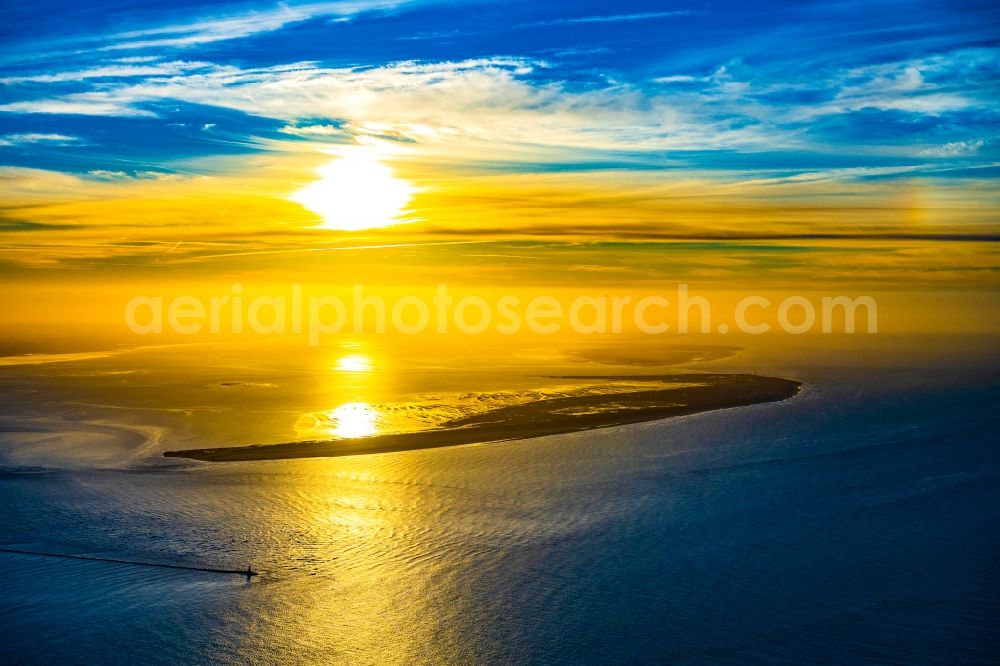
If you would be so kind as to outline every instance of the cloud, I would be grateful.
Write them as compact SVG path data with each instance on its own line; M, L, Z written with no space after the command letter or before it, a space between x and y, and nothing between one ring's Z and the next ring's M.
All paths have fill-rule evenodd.
M429 63L405 61L379 67L325 68L308 62L264 68L204 67L180 76L156 77L104 84L99 91L0 105L0 111L28 113L82 113L92 115L155 116L157 105L179 102L219 107L290 123L286 133L307 134L299 125L300 119L328 119L368 134L373 127L385 134L436 145L453 144L507 146L511 145L606 149L703 148L760 143L753 127L733 128L728 120L717 122L695 109L684 113L667 97L651 95L636 85L601 83L578 90L561 80L544 78L548 63L534 59L499 57Z
M107 99L99 93L81 93L60 98L10 103L0 106L0 113L41 114L103 116L108 117L120 116L143 117L156 117L156 114L150 111L137 108L127 103L121 103Z
M101 181L108 182L126 182L139 180L158 181L184 180L188 177L182 174L168 173L157 171L136 171L128 172L124 171L98 170L91 170L87 174L90 178Z
M644 12L627 14L607 15L597 15L556 19L531 23L525 27L537 27L557 25L564 25L598 23L611 23L637 21L646 21L672 17L688 16L700 13L693 10L676 10L674 11Z
M144 56L131 56L116 58L113 62L129 64L152 62L162 59L162 56L156 55L148 55Z
M86 145L87 141L77 137L54 133L16 133L0 136L0 145L5 147L37 144L55 146L77 146Z
M511 27L515 29L532 29L556 26L647 21L654 21L659 19L695 15L702 12L691 10L676 10L674 11L645 12L611 15L596 15L577 17L561 18L523 23ZM479 29L475 30L459 29L449 29L420 32L402 37L401 40L417 40L465 37L487 34L490 30ZM587 49L570 48L566 49L556 49L555 52L565 55L576 55L600 52L604 52L604 47Z
M294 24L325 17L338 21L346 21L365 12L390 10L422 0L338 0L334 1L301 3L279 2L270 7L224 14L204 12L182 22L141 27L109 34L81 32L41 43L47 50L40 52L36 50L26 57L15 53L13 58L3 57L4 61L23 61L30 58L52 61L84 53L130 51L145 49L186 49L278 31ZM159 56L120 57L119 62L139 63L158 59ZM186 17L192 17L192 9L185 12Z
M19 167L0 166L0 186L6 197L12 200L37 202L38 199L45 199L53 196L78 194L82 191L80 179L73 175L48 170Z
M404 6L401 1L290 2L253 11L188 8L185 18L154 26L116 13L114 34L97 31L32 42L28 31L4 60L1 146L20 164L67 171L0 169L5 236L0 239L0 262L116 266L132 272L136 257L158 262L204 261L233 269L282 260L295 271L311 260L327 272L332 262L320 256L333 236L314 228L315 217L288 199L323 161L330 161L351 141L378 146L397 173L421 189L412 206L420 222L370 240L525 238L653 241L788 241L787 248L820 241L836 247L817 268L812 254L802 262L807 275L826 274L841 248L857 239L899 244L944 238L955 240L945 263L984 268L985 262L955 262L954 255L967 240L991 240L997 199L991 150L997 112L1000 48L955 46L993 43L960 35L919 16L938 42L910 40L866 20L800 22L812 4L753 25L740 12L687 20L688 11L582 14L587 11L516 3L464 13L464 2L392 21L357 21L348 35L331 21ZM436 26L450 38L427 46L399 40ZM42 150L43 146L84 145L76 135L102 137L101 151ZM704 271L725 271L717 252L703 254ZM500 28L503 34L478 40L457 37ZM436 60L405 60L416 53Z
M181 48L234 39L275 31L295 23L326 16L345 18L368 11L391 9L405 3L405 0L343 0L335 2L324 2L293 5L282 3L272 9L203 19L199 21L118 33L107 38L110 43L99 49L106 51L170 47Z
M343 137L350 134L342 128L327 124L323 125L313 125L287 126L280 128L280 132L292 135L306 137L328 137L332 136Z
M976 154L987 142L981 138L976 140L969 140L950 142L940 146L923 150L919 154L934 157L955 157Z
M212 63L196 62L173 61L150 65L119 64L102 66L81 70L60 72L53 74L33 74L0 78L0 84L12 85L26 83L60 83L86 81L91 79L112 78L133 78L155 76L172 76L207 68L213 67Z
M851 67L794 65L765 59L702 60L688 69L671 60L672 69L656 68L664 75L649 79L650 66L637 76L597 69L580 70L576 61L562 61L550 50L548 58L499 56L439 61L395 61L376 66L334 67L311 61L257 67L190 60L103 56L111 59L64 71L18 73L0 81L11 86L2 113L175 119L177 112L204 113L207 117L185 121L205 128L200 145L299 151L319 144L371 137L417 144L425 157L510 164L596 162L643 163L644 169L674 165L674 153L724 151L786 153L786 171L794 171L796 157L806 152L828 152L833 145L846 152L917 157L933 143L963 138L980 130L961 127L960 112L984 118L995 109L1000 48L961 48L954 51ZM312 3L212 19L118 33L99 48L161 40L203 40L276 29L307 17L346 14L401 4L374 1ZM852 129L879 111L905 132L911 116L946 118L952 129L910 140L909 146ZM680 11L613 14L556 19L568 23L630 22L691 13ZM211 108L268 119L254 137L252 119L233 130ZM958 137L942 133L962 129Z
M704 81L707 79L700 77L696 77L688 75L670 75L654 78L653 81L657 83L684 83L691 82Z
M220 108L287 123L279 132L308 139L373 135L420 143L425 150L472 159L477 155L521 161L573 159L573 151L600 151L827 150L821 142L838 141L836 125L818 126L816 119L873 110L930 116L993 107L991 70L1000 60L997 49L967 49L948 54L815 73L805 78L778 79L768 69L752 68L735 59L701 72L675 73L652 79L656 84L619 82L595 73L585 80L561 78L560 62L504 56L433 62L401 61L378 66L330 68L309 61L249 69L198 61L174 61L151 65L104 65L76 71L46 74L45 82L93 81L91 90L1 105L0 112L146 117L168 114L179 103ZM277 149L275 139L257 145ZM695 82L695 86L661 85ZM859 149L873 151L871 141Z
M799 90L821 90L833 95L827 102L795 109L793 113L803 120L824 115L850 113L865 109L894 110L918 114L935 115L968 109L993 107L997 91L995 73L1000 66L1000 50L992 48L972 48L899 61L885 62L830 72L798 85Z

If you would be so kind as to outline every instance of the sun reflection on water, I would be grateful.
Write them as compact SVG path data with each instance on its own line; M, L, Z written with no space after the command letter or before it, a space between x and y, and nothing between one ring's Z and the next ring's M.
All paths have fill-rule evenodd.
M378 433L379 412L368 403L360 402L344 403L328 413L328 417L331 426L329 430L330 434L342 438L355 438L371 436Z
M338 358L333 369L340 372L368 372L372 370L372 363L370 358L363 354L351 354Z

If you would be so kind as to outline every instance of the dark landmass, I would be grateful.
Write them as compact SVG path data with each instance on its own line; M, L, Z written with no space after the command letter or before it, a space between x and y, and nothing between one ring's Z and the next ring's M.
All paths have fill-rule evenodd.
M800 383L793 380L744 374L677 374L679 375L575 377L571 379L592 379L610 383L649 381L652 388L625 392L552 398L497 408L478 414L449 421L439 428L415 432L387 434L355 439L319 440L225 448L194 449L164 452L164 456L210 461L241 461L317 457L330 457L382 453L529 438L637 423L719 409L779 401L792 397L799 391ZM656 383L670 384L657 388Z

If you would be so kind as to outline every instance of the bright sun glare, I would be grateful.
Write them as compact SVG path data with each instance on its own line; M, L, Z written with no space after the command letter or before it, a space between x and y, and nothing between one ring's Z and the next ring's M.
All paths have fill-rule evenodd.
M366 356L362 354L351 354L337 359L334 369L341 372L367 372L372 370L372 364L370 359Z
M293 193L291 200L322 216L324 228L352 231L389 226L402 222L401 217L416 190L410 183L395 176L391 168L381 163L373 153L359 150L345 155L318 169L320 179Z
M359 402L341 404L328 414L333 427L329 430L332 435L343 438L356 438L374 435L378 432L378 413L369 403Z

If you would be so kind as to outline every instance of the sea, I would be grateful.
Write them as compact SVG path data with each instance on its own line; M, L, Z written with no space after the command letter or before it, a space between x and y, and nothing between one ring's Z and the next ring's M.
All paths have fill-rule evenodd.
M190 344L7 355L0 363L0 662L15 664L997 664L1000 659L1000 350L996 338L924 336L830 341L789 336L762 346L669 342L621 347L612 342L559 349L540 343L465 353L418 345L398 351L355 339L333 349L293 353L274 344ZM568 376L699 372L751 372L800 380L803 391L789 400L634 425L525 440L375 455L236 463L207 463L162 457L164 450L276 442L432 426L450 415L564 390ZM143 563L260 572L257 576L147 566Z

